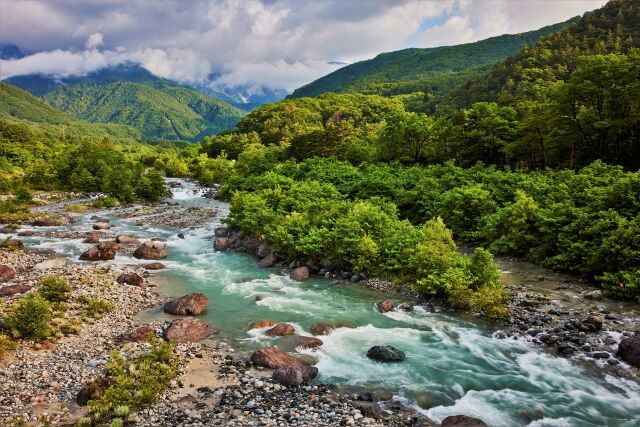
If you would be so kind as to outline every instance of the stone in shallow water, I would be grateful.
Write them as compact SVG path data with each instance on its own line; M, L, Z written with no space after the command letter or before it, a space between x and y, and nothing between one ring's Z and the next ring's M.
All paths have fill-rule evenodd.
M287 323L279 323L270 329L265 332L266 335L277 336L285 336L292 335L296 332L293 326Z
M301 367L306 365L303 360L288 354L276 347L271 347L258 350L253 353L251 357L251 360L255 365L273 369L277 369L292 366L296 366Z
M374 346L367 351L367 357L377 361L384 362L397 362L405 360L405 353L398 349L392 346Z
M628 363L632 365L640 368L640 336L633 336L635 337L624 338L620 343L618 347L618 355L624 360Z
M314 335L328 335L332 333L336 329L334 325L326 323L317 323L319 324L315 324L311 327L310 332Z
M164 311L167 313L179 315L194 315L202 313L205 309L208 303L208 299L203 293L193 293L171 300L164 304Z
M444 427L487 427L486 423L479 419L468 416L462 415L456 415L447 417L443 420L441 426Z
M393 303L388 300L384 300L377 303L377 307L380 312L383 313L389 312L394 310L395 306Z
M144 259L155 260L163 259L167 257L166 245L164 242L151 240L145 242L136 249L133 253L133 257L140 259Z

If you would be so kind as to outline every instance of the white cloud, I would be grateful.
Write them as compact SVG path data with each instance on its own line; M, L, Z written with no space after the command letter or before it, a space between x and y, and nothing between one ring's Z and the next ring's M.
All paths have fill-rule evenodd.
M85 46L88 50L95 49L100 46L103 45L104 41L104 37L102 33L97 32L92 34L88 37Z
M384 0L216 0L116 1L102 2L71 0L43 1L0 1L0 42L14 42L24 50L40 52L17 61L3 61L0 65L0 76L39 72L62 76L93 71L100 67L130 61L138 62L155 74L184 82L201 83L212 73L219 76L218 84L263 85L272 88L295 88L337 68L328 61L352 62L372 57L381 52L400 49L417 44L422 47L470 42L507 32L512 33L529 30L564 20L602 5L606 0L400 0L392 2Z

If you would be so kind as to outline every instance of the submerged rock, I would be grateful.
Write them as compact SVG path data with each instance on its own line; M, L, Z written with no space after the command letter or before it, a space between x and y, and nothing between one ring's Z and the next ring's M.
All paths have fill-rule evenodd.
M441 426L444 427L487 427L486 423L479 419L464 415L448 416L443 420Z
M618 347L618 355L625 361L631 365L640 368L640 336L632 336L634 337L625 338L621 341Z
M166 339L172 340L178 343L193 342L199 341L216 332L216 331L203 321L192 317L187 317L185 318L177 319L171 322L164 335Z
M405 353L398 349L392 346L374 346L367 351L367 357L374 360L382 362L397 362L405 360Z
M304 281L308 279L309 277L309 271L308 267L304 266L296 268L292 271L290 276L292 280L299 281Z
M33 231L28 230L26 231L18 232L18 234L17 235L21 237L30 237L35 235L35 232Z
M168 301L164 306L164 312L177 315L194 315L202 313L205 309L208 303L208 299L203 293L193 293Z
M323 341L319 338L303 336L295 336L293 340L293 344L294 348L299 349L297 348L304 349L315 348L323 345Z
M167 258L166 245L164 242L151 240L145 242L136 249L133 254L133 257L140 259L156 260Z
M331 324L325 323L317 323L319 324L314 324L310 329L311 334L316 335L328 335L335 331L335 326Z
M601 290L592 290L594 291L585 292L583 295L584 298L590 300L602 300L603 298L603 291Z
M266 335L277 336L285 336L292 335L296 332L293 326L287 323L279 323L270 329L265 332Z
M297 367L301 367L306 365L302 359L290 355L276 347L268 347L256 351L251 355L251 360L255 365L273 369L283 368L292 366Z

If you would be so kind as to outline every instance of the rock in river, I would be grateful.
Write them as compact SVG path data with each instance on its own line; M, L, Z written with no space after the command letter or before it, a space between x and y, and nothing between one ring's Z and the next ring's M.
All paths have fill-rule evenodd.
M263 320L256 322L252 327L252 329L259 329L267 327L271 327L276 325L276 323L275 321L267 320Z
M297 367L301 367L306 365L303 360L288 354L276 347L271 347L258 350L253 353L251 357L251 360L255 365L273 369L283 368L292 366Z
M319 338L304 336L294 336L293 339L293 344L294 348L299 349L297 348L304 349L315 348L323 345L323 341Z
M640 336L632 336L634 337L623 338L618 347L618 355L624 360L628 363L636 367L640 368Z
M60 226L61 224L59 221L51 218L40 218L32 222L33 227L34 226L45 227L56 226Z
M328 335L332 333L336 329L334 325L326 323L317 323L319 324L315 324L310 328L310 332L314 335Z
M165 268L165 265L159 262L152 262L154 263L150 263L142 265L143 268L147 270L160 270Z
M171 322L171 323L165 332L165 338L178 342L178 343L193 342L199 341L216 332L216 331L205 322L192 317L187 317L185 318L177 319Z
M277 261L277 257L273 254L269 254L263 258L258 262L257 266L261 268L269 268L273 266Z
M309 277L309 269L306 265L301 267L295 268L291 273L291 279L295 280L296 281L303 281L308 279Z
M87 261L101 261L112 260L115 258L116 252L120 247L117 243L113 242L105 242L97 245L93 246L86 251L80 256L80 260Z
M225 251L229 248L230 244L230 239L227 237L216 237L214 244L215 250L218 251Z
M145 242L136 249L133 254L133 257L140 259L145 259L156 260L163 259L167 257L166 246L164 242L154 241L150 240Z
M0 243L0 247L10 250L18 250L23 248L24 246L22 242L22 241L14 239L11 239L7 240L3 241L5 242Z
M405 353L398 349L392 346L374 346L367 351L367 357L377 361L384 362L397 362L405 360Z
M194 315L202 313L205 309L208 303L208 299L203 293L193 293L168 301L164 306L164 312L177 315Z
M110 229L110 225L108 223L104 222L98 222L94 224L93 225L93 230L108 230Z
M115 240L117 243L124 244L140 244L140 242L138 238L138 236L132 235L117 235Z
M293 326L287 323L279 323L270 329L265 332L266 335L277 336L285 336L292 335L296 332Z
M385 313L394 310L395 306L393 303L388 300L384 300L377 303L377 307L381 313Z
M444 427L487 427L486 423L479 419L464 415L448 416L443 420L441 426Z

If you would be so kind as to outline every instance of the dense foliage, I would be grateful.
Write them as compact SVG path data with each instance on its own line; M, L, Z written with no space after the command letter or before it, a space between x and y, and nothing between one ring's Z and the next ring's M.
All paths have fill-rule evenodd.
M473 245L483 246L496 253L517 255L551 268L599 279L610 293L621 297L640 298L639 278L640 240L640 172L626 172L621 168L597 162L578 171L569 170L526 172L504 170L479 164L465 169L450 163L427 166L406 166L383 164L363 164L357 167L346 162L329 159L309 159L302 163L288 162L255 168L255 175L237 171L253 169L254 162L261 163L255 155L249 160L241 155L221 196L231 199L230 222L250 235L263 235L283 255L297 259L329 257L336 261L373 274L387 274L417 282L420 289L431 292L442 287L424 279L428 272L441 272L427 261L415 259L424 251L435 251L442 257L453 257L454 244L439 218L450 227L455 238ZM255 146L252 151L268 151L267 147ZM449 284L456 282L450 277L443 275Z

